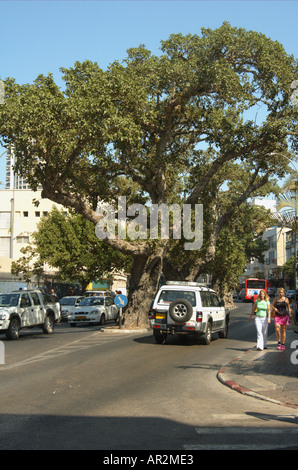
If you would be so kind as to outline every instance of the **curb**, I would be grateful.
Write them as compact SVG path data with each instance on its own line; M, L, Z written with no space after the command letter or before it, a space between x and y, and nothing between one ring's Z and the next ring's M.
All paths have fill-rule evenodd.
M232 380L230 378L226 372L226 368L231 364L242 359L239 357L230 362L224 366L218 371L217 376L218 380L224 385L244 395L255 398L261 400L273 403L281 406L288 407L295 409L298 409L298 405L293 404L272 399L244 387ZM242 354L244 355L248 354L251 350L249 350Z

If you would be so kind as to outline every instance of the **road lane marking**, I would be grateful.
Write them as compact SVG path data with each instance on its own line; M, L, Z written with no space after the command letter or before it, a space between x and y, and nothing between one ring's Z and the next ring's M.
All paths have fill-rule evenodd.
M128 336L124 334L111 335L107 336L100 333L94 333L89 336L89 341L85 338L81 340L77 340L65 345L58 347L21 361L19 361L9 365L0 365L0 372L12 369L18 367L55 358L78 351L85 350L94 347L98 347L103 346L108 343L114 342L120 340L124 337Z
M188 451L203 450L257 450L284 449L292 446L296 446L298 434L298 428L296 427L271 428L249 427L236 427L210 427L194 428L199 438L200 442L193 444L184 444L183 448ZM255 435L262 435L262 442L253 443L251 439L246 438L250 435L252 439ZM282 436L285 442L281 442L281 438L277 444L276 442L276 436ZM251 442L242 444L240 441L242 437ZM267 439L271 439L271 442L265 442ZM274 436L273 442L272 440L272 436ZM212 443L209 442L212 438Z
M209 427L207 428L196 428L196 433L200 435L221 434L261 434L281 434L281 428L277 428L243 427ZM283 427L282 430L283 433L292 434L298 434L298 427L292 428Z

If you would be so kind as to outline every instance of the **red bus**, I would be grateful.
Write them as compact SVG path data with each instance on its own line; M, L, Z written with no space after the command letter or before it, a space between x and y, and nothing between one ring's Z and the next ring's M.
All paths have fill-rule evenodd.
M260 290L265 290L267 293L267 281L264 279L260 279L253 278L249 279L245 279L245 290L244 294L243 301L252 301L254 293L255 294L259 294Z

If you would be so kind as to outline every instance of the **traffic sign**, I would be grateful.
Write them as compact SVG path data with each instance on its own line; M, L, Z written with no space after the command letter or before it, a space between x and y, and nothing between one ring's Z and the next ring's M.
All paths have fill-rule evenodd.
M120 308L124 308L127 304L128 300L126 296L122 294L116 296L114 301L116 306Z

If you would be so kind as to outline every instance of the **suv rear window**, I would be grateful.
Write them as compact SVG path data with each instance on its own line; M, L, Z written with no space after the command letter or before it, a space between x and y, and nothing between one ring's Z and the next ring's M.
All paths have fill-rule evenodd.
M160 304L165 304L165 303L169 304L174 301L178 299L181 299L188 300L194 308L196 305L196 299L195 292L193 291L184 291L178 290L180 291L172 290L162 290L159 297L158 302Z

